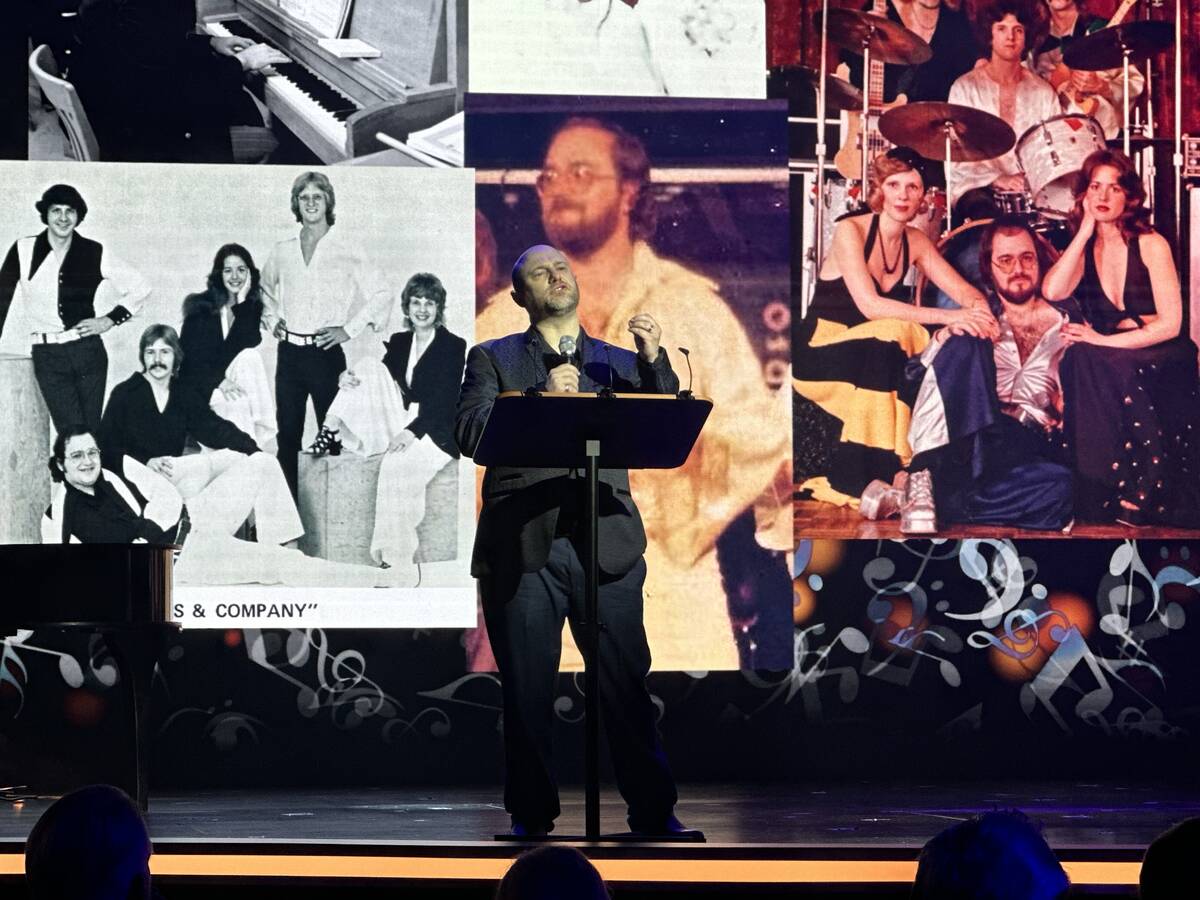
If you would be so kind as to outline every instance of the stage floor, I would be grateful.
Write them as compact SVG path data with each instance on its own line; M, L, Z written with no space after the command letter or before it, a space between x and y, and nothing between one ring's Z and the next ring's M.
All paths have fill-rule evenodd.
M601 844L588 849L608 879L639 883L693 883L896 884L911 880L920 847L933 835L951 823L994 808L1018 808L1037 820L1078 886L1111 887L1135 885L1139 862L1148 842L1175 822L1200 814L1200 789L1129 783L1002 783L968 784L683 785L678 812L683 821L706 832L708 844ZM508 826L497 787L452 788L162 792L152 797L148 820L155 847L155 872L164 876L300 878L495 879L520 847L491 839ZM50 799L0 802L0 874L13 876L21 871L21 843ZM559 831L582 831L582 794L575 788L564 791ZM615 832L624 828L624 808L617 794L606 790L602 802L602 829Z
M864 519L857 510L812 500L796 499L794 503L794 536L797 541L807 539L888 540L919 539L926 536L910 536L901 532L899 518L877 521ZM1068 532L1035 530L1000 526L952 525L940 529L934 537L945 539L982 538L1017 539L1028 540L1039 539L1154 540L1165 539L1200 540L1200 530L1162 527L1136 527L1119 524L1090 524L1076 522Z

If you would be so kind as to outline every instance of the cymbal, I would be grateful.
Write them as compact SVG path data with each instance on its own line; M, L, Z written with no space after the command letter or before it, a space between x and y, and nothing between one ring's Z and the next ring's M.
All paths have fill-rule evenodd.
M861 53L865 41L873 60L886 63L911 65L924 63L932 57L932 51L928 43L909 30L885 17L846 9L830 9L828 39L835 45ZM821 30L821 16L818 12L815 21L816 30Z
M1002 155L1014 146L1016 139L1013 129L999 117L975 108L954 104L926 101L896 107L880 116L879 128L882 135L893 144L910 147L930 160L945 160L945 126L948 121L952 128L950 161L963 162L986 160Z
M1175 36L1174 23L1159 21L1136 21L1102 29L1071 41L1065 45L1063 52L1064 63L1070 68L1086 71L1096 71L1119 68L1123 65L1123 47L1129 47L1131 64L1140 63L1174 45Z
M768 97L776 99L787 99L795 103L808 101L817 90L819 74L815 69L793 65L772 67L768 72ZM834 110L846 110L863 109L863 95L861 90L842 78L829 74L826 78L826 100L828 107Z
M1174 146L1175 141L1174 137L1150 137L1134 135L1130 137L1131 151L1138 152L1149 147L1162 148L1170 148ZM1106 146L1115 149L1123 149L1124 142L1122 138L1106 139Z

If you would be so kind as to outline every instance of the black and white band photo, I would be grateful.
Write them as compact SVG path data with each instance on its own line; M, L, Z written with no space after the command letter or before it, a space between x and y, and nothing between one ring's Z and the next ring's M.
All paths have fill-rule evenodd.
M453 419L468 341L473 340L473 179L463 171L407 175L403 170L121 165L89 167L43 163L3 166L13 201L0 216L5 251L0 269L0 395L13 414L0 440L0 452L15 462L4 473L3 543L173 543L181 546L174 574L191 625L229 626L231 621L203 622L210 599L294 602L325 625L442 625L473 622L474 593L466 562L473 534L473 481L452 438Z
M319 165L343 162L395 166L461 166L462 103L466 85L466 0L123 0L40 0L30 4L28 76L30 90L28 159L45 160Z

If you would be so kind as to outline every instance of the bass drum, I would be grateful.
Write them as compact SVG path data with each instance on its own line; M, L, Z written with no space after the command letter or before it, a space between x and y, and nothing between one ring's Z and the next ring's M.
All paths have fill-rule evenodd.
M995 220L988 218L968 222L949 232L937 245L937 250L964 279L987 296L990 291L980 272L980 246L985 227ZM1064 220L1040 218L1033 223L1036 237L1051 261L1056 261L1070 239ZM922 305L951 309L961 308L958 304L922 274L918 286L918 294L921 298Z
M1074 181L1085 160L1092 152L1106 148L1105 134L1096 120L1088 116L1068 114L1054 117L1031 127L1022 134L1016 145L1016 155L1032 192L1034 206L1040 210L1051 210L1065 215L1072 209L1074 202Z

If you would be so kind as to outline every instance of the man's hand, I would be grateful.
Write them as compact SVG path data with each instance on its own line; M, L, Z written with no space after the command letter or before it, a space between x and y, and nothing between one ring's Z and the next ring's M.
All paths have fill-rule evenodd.
M350 340L350 336L342 326L327 326L319 329L316 333L315 343L320 349L327 350Z
M339 389L346 390L354 388L360 385L361 381L351 370L348 369L339 375L338 382Z
M285 320L279 319L274 326L272 330L272 335L278 340L284 340L287 332L287 325Z
M412 432L407 429L402 429L400 433L389 442L387 453L402 453L408 450L417 440L416 436Z
M648 362L653 362L657 359L662 335L661 327L650 315L642 313L635 316L629 320L628 329L633 335L639 354Z
M241 64L244 72L269 70L271 66L291 62L288 57L270 46L259 42L234 54Z
M113 323L111 319L106 316L101 316L82 320L74 326L74 330L82 336L100 335L106 332L113 327Z
M576 367L568 363L564 363L550 370L547 377L546 389L551 392L579 392L580 372Z
M218 387L225 399L231 401L239 398L245 396L245 392L242 388L229 378L224 378Z
M1070 77L1071 87L1076 96L1090 94L1103 96L1108 95L1108 83L1095 72L1076 70L1072 70Z
M152 458L146 464L149 469L169 479L172 477L172 458L164 456Z
M1017 192L1025 190L1026 184L1024 176L1020 174L998 176L991 185L995 190L1007 192Z
M251 46L252 42L245 38L233 36L212 36L210 39L210 45L216 54L232 57L236 57L239 52Z

